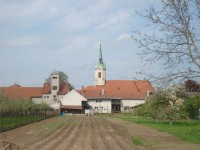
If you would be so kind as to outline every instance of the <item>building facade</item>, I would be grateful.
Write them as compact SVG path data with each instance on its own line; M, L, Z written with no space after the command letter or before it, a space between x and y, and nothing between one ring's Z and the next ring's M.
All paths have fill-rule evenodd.
M100 113L105 113L124 112L128 111L131 109L145 102L148 97L155 92L155 91L151 84L148 80L106 80L106 65L103 61L102 50L100 44L99 55L99 59L97 64L95 67L95 81L93 86L88 86L79 91L88 101L88 104L93 108L95 112Z
M48 83L44 83L43 87L23 87L17 84L7 87L0 87L0 91L1 95L2 93L12 98L19 99L30 100L37 104L45 103L52 107L57 106L54 104L59 104L60 106L59 102L60 98L61 98L66 94L69 92L69 87L67 82L61 82L60 80L60 76L59 72L53 72L50 76L50 82Z

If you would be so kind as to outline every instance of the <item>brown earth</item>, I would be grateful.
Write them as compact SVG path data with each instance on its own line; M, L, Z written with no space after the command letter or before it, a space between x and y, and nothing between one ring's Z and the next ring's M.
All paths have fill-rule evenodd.
M58 117L45 120L28 125L15 129L1 133L0 134L0 141L5 140L15 143L22 149L31 150L66 150L70 149L77 150L108 150L112 149L119 150L145 150L143 149L152 150L180 150L200 150L200 144L192 144L181 140L169 134L164 132L160 132L156 130L139 125L127 122L125 122L115 118L104 116L80 116L72 116ZM131 136L143 142L139 145L134 145L131 140ZM1 142L0 144L0 150L4 147Z

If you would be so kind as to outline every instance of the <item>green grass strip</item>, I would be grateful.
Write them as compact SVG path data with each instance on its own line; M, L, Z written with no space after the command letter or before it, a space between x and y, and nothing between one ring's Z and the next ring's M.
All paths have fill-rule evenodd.
M189 142L197 144L200 144L200 120L183 120L175 121L171 127L169 124L169 122L165 121L160 121L154 120L150 118L139 117L130 115L126 115L120 114L122 115L116 115L114 116L120 118L123 120L127 121L132 122L146 126L157 129L157 130L167 132L183 140L189 141Z

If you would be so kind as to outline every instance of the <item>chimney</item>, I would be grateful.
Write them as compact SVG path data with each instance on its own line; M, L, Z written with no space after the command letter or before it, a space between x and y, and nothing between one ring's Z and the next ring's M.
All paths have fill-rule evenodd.
M102 95L106 94L105 93L105 90L103 88L102 90Z
M82 86L82 93L81 93L83 96L84 92L84 86Z
M150 95L150 91L148 89L146 92L146 96L148 97Z

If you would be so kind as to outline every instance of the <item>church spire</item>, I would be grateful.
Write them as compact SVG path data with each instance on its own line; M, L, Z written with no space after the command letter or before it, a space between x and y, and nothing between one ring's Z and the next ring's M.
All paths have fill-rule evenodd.
M106 70L106 65L107 64L103 63L103 59L102 52L101 45L100 43L99 56L99 60L95 67L95 70L99 68L100 67L105 70Z
M103 64L103 59L102 55L101 44L100 44L99 57L99 63L102 64Z
M103 63L103 59L101 45L100 43L99 56L99 60L95 67L95 85L105 85L106 79L106 65L107 64Z

